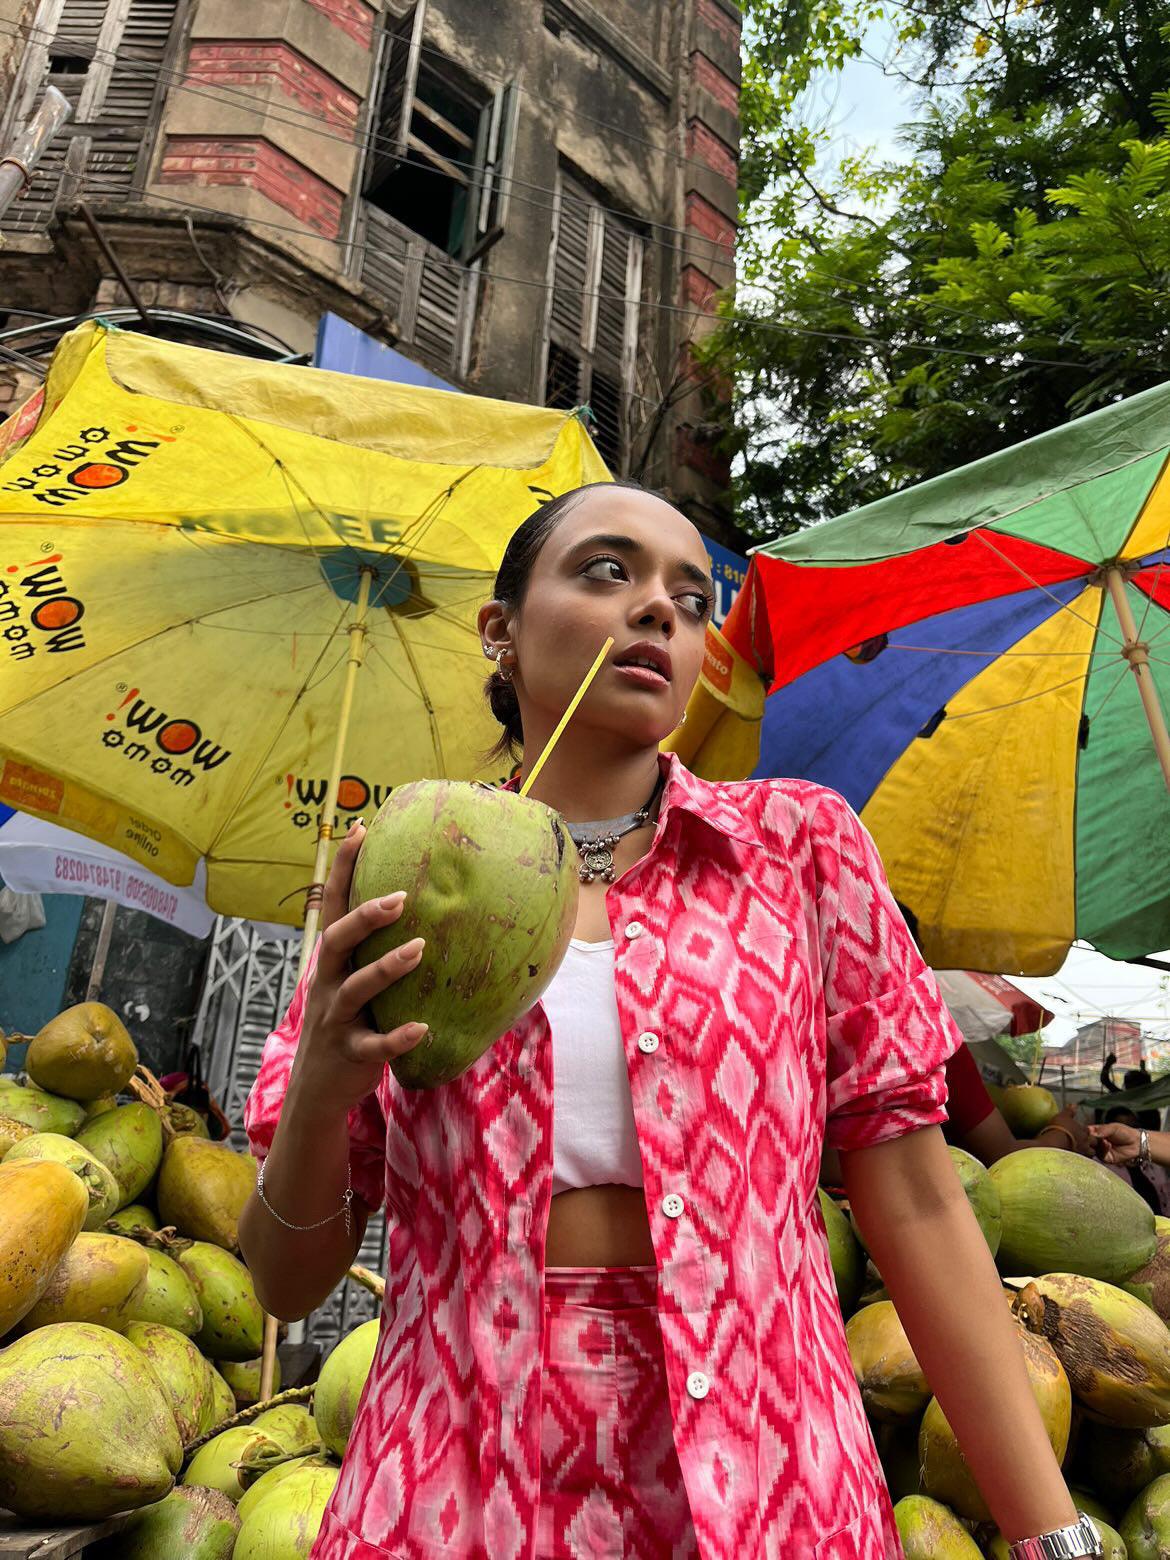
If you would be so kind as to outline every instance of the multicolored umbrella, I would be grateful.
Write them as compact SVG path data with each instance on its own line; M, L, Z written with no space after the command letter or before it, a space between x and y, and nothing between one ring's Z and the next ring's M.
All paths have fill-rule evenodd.
M1037 975L1056 971L1075 937L1118 959L1170 947L1170 742L1163 713L1170 691L1170 387L1166 385L759 551L722 631L709 630L704 675L673 746L703 775L796 775L834 787L858 810L878 841L895 894L917 915L925 955L933 966Z
M360 813L370 817L393 785L423 776L501 777L483 756L500 732L481 699L485 667L475 621L511 531L545 497L609 475L578 418L556 411L247 360L88 325L62 340L42 395L0 429L0 803L90 836L175 884L190 884L203 860L208 904L226 914L299 925L305 887L322 879L328 839Z

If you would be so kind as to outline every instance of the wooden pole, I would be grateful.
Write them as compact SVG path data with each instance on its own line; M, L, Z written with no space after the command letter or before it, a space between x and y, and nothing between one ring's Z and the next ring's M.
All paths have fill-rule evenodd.
M94 1001L99 997L104 978L104 974L116 916L116 902L107 899L103 907L97 943L89 977L85 998L86 1003Z
M363 567L360 576L358 600L354 617L349 626L349 651L331 768L324 805L319 822L312 883L306 893L304 930L298 972L298 981L306 973L319 930L329 852L357 675L364 658L367 618L373 571ZM277 1319L265 1314L259 1395L263 1401L272 1395L278 1332Z
M1124 642L1121 654L1128 662L1134 674L1166 785L1170 791L1170 735L1150 668L1148 644L1139 639L1137 627L1126 591L1126 574L1120 566L1113 566L1105 571L1105 579L1118 619Z

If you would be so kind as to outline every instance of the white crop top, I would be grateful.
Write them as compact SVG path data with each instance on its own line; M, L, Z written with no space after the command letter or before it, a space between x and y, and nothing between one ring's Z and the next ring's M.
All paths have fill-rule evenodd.
M643 1175L615 992L613 941L589 944L573 938L562 964L540 1000L552 1031L554 1091L553 1195L568 1189L611 1183L642 1187Z

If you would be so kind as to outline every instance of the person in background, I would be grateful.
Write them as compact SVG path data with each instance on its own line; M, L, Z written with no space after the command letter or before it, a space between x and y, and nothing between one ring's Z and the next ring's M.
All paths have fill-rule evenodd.
M1156 1216L1170 1216L1170 1176L1165 1168L1149 1156L1143 1161L1140 1156L1140 1142L1143 1132L1138 1114L1127 1106L1119 1105L1109 1109L1105 1119L1105 1126L1119 1125L1135 1133L1138 1140L1139 1155L1132 1160L1124 1163L1116 1159L1105 1161L1108 1169L1129 1184L1147 1203Z
M1128 1107L1118 1106L1110 1110L1105 1123L1088 1129L1094 1153L1110 1168L1119 1167L1132 1172L1135 1168L1149 1176L1152 1169L1163 1170L1170 1167L1170 1133L1143 1127L1137 1114Z
M1149 1086L1155 1081L1148 1072L1143 1061L1139 1068L1128 1070L1124 1076L1124 1092L1145 1088ZM1122 1093L1113 1079L1112 1070L1116 1063L1116 1056L1111 1053L1107 1058L1101 1070L1100 1079L1105 1089L1112 1093ZM1157 1130L1161 1125L1161 1115L1157 1109L1137 1112L1137 1125L1147 1130ZM1112 1111L1106 1120L1111 1119Z

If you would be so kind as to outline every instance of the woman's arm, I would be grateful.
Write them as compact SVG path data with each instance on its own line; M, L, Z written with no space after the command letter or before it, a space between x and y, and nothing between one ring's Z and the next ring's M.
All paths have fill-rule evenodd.
M294 1073L265 1166L265 1198L293 1224L330 1220L314 1231L296 1232L284 1228L253 1194L240 1215L238 1240L254 1281L258 1299L266 1311L287 1322L304 1318L328 1297L355 1259L365 1233L368 1211L358 1198L353 1199L349 1235L343 1217L337 1217L346 1190L349 1147L348 1113L320 1107L298 1089Z
M342 1210L349 1180L350 1148L349 1117L379 1086L387 1063L416 1045L426 1031L425 1023L409 1023L384 1036L371 1030L365 1015L368 1001L417 967L422 950L422 938L403 944L356 972L351 969L351 954L373 930L389 926L400 917L404 895L393 895L347 910L353 867L365 830L356 824L339 847L324 893L322 934L316 966L309 980L295 1056L264 1168L264 1197L252 1194L239 1219L239 1243L263 1307L285 1321L303 1317L329 1295L352 1263L363 1237L369 1210L355 1195L351 1206L348 1232ZM288 1225L319 1227L293 1230Z
M993 1259L953 1169L940 1129L931 1126L877 1145L840 1154L850 1206L891 1296L916 1356L936 1394L996 1522L1010 1543L1076 1522L1076 1514L1031 1390L1016 1329Z

